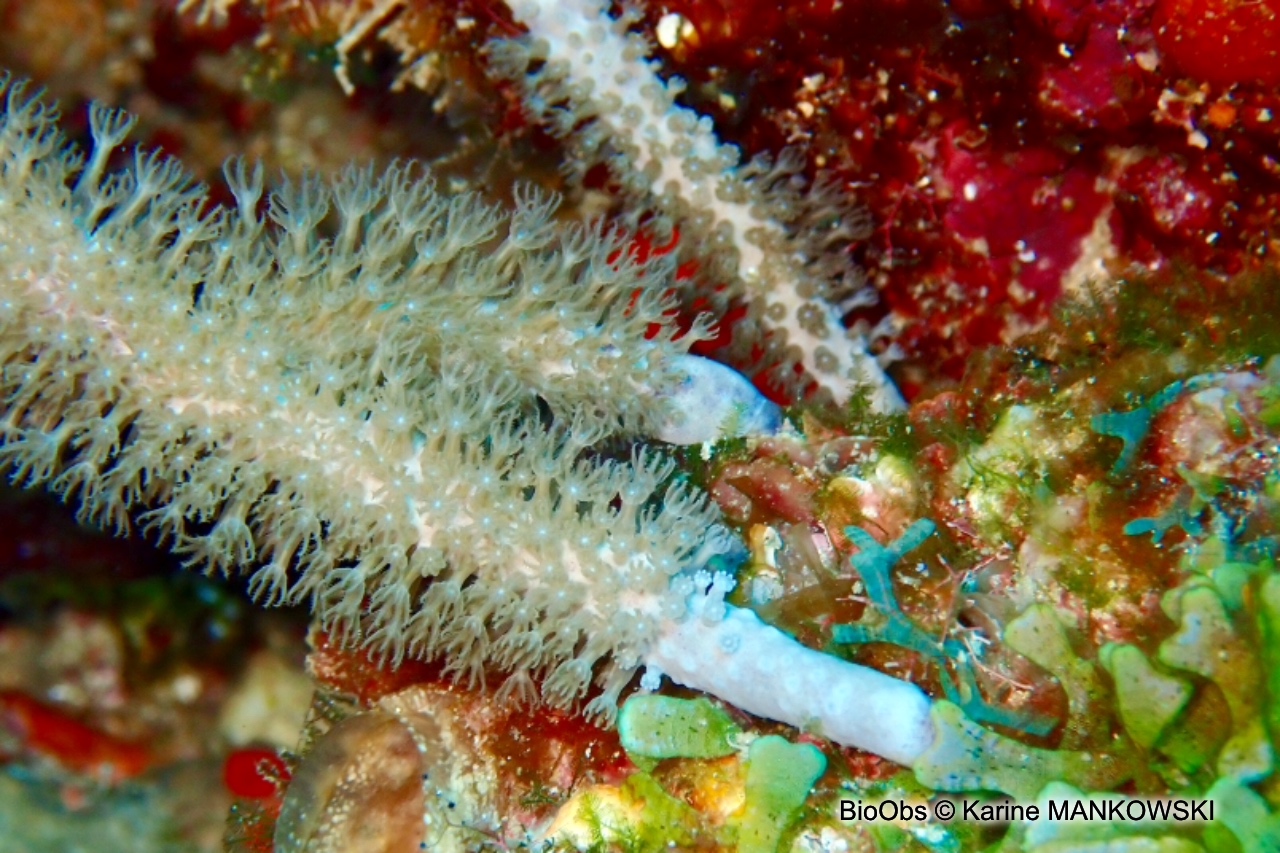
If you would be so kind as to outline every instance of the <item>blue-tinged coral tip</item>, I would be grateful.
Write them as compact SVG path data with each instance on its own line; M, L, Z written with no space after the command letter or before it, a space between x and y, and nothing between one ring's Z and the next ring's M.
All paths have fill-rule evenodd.
M683 377L675 386L660 390L659 395L670 402L670 416L654 431L654 437L673 444L693 445L727 438L775 434L782 426L782 413L778 406L767 399L742 375L726 366L698 356L684 355L677 359L677 368Z

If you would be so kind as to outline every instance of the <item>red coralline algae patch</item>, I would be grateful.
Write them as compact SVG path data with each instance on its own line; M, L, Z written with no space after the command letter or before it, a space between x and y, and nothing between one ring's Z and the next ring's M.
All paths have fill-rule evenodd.
M1070 10L1047 24L1046 35L1059 40L1058 54L1039 58L1036 107L1049 123L1065 129L1097 129L1116 132L1137 124L1155 107L1160 88L1160 79L1152 70L1155 64L1152 33L1141 27L1130 29L1147 13L1147 5L1110 3ZM1062 38L1055 33L1068 28L1083 30L1077 38Z
M976 346L1013 337L1020 329L1019 317L1033 323L1061 294L1071 272L1086 251L1086 243L1112 205L1108 195L1099 190L1097 176L1088 164L1045 145L1001 152L986 144L971 145L964 122L957 122L941 130L935 156L925 164L929 181L941 206L940 226L949 246L935 259L931 272L941 281L949 279L951 287L920 289L921 297L894 300L921 315L948 315L957 318L957 332ZM910 336L899 345L912 346Z
M1280 4L1272 0L1162 0L1157 5L1156 30L1159 47L1187 75L1218 85L1255 82L1271 86L1280 84Z
M994 0L774 4L676 0L649 6L651 26L673 14L682 24L659 52L669 70L691 79L686 99L717 119L717 130L750 153L798 144L808 150L813 168L834 170L871 211L876 232L857 252L882 296L881 306L848 318L866 323L877 346L896 348L924 374L959 376L977 348L1011 341L1040 326L1062 295L1134 270L1189 264L1226 276L1265 262L1280 244L1280 65L1275 3L1131 0L1006 2ZM916 392L915 371L907 368L898 377L909 394Z
M1222 193L1215 181L1201 170L1192 171L1185 160L1168 155L1156 155L1142 158L1124 170L1119 179L1122 203L1146 226L1149 237L1168 241L1209 243L1208 238L1229 214L1222 203Z

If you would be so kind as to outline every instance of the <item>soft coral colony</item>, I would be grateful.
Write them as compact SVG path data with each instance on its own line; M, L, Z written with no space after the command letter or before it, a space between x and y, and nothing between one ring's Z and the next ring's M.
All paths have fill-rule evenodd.
M606 719L640 663L677 674L686 684L713 677L719 693L746 707L759 702L793 723L815 720L899 758L911 759L924 743L923 696L911 685L803 649L744 611L725 616L726 575L696 571L726 548L726 538L704 498L671 478L672 464L639 450L629 462L585 461L582 452L612 431L662 430L694 415L664 411L687 384L701 385L679 359L700 329L671 330L660 282L670 263L637 260L620 236L600 225L561 229L548 222L555 200L528 194L509 217L465 194L448 198L403 166L375 178L353 169L331 186L309 177L272 192L260 220L261 172L233 163L226 173L238 208L212 212L173 161L139 151L131 167L109 174L104 165L131 122L99 107L90 113L95 146L85 158L63 144L48 106L15 83L5 87L4 164L7 250L5 459L17 482L48 485L80 502L82 517L125 529L130 513L194 565L210 570L251 571L250 591L269 603L310 601L323 625L390 658L444 656L464 681L482 683L486 663L511 673L501 690L526 698L536 682L552 705L572 705L595 680L602 689L587 708ZM844 715L841 702L810 708L815 686L843 674L838 693L885 694L885 721L907 714L905 727ZM715 670L732 642L744 660L785 667L789 656L810 664L806 680L772 695L750 669ZM332 239L315 236L331 204L338 219ZM730 419L751 424L748 399ZM539 423L539 404L551 409L552 426Z
M198 568L250 572L250 591L268 603L308 601L326 632L392 663L441 657L455 677L512 701L540 697L608 720L642 666L649 691L666 675L746 711L909 765L915 774L860 773L846 760L808 805L805 844L847 843L833 811L841 791L889 801L945 790L1004 792L1022 801L1099 790L1215 796L1223 805L1221 827L1073 830L1015 825L1007 844L1272 844L1273 685L1277 613L1273 577L1276 370L1267 333L1204 292L1220 286L1193 276L1169 285L1229 337L1188 335L1130 289L1106 294L1012 356L980 363L962 389L889 417L902 400L840 314L865 302L842 244L862 229L829 181L807 181L792 154L742 167L698 116L676 105L629 26L591 3L512 5L530 35L495 50L496 65L520 81L530 112L572 138L581 172L596 158L617 171L633 225L679 231L681 259L699 255L705 277L722 283L705 302L720 315L743 303L734 346L760 349L774 381L855 405L805 414L806 437L756 438L684 466L650 448L618 454L619 440L680 435L712 409L715 430L773 431L775 415L731 374L688 356L710 327L677 324L677 298L691 299L673 256L641 249L622 227L555 224L555 199L523 190L512 213L437 186L411 166L296 179L264 195L261 171L233 162L225 172L235 205L219 210L168 159L140 152L117 172L106 167L129 122L105 108L92 110L93 149L82 155L56 133L51 108L18 84L7 84L3 132L4 462L21 483L46 483L77 501L84 517L123 529L134 519ZM706 704L631 700L622 713L623 742L639 766L622 795L597 790L575 802L586 845L653 842L775 849L828 764L813 746L743 736L736 721ZM739 760L745 802L731 820L672 795L691 779L724 788L715 758ZM992 835L905 821L868 844L975 845ZM297 819L298 797L281 844L338 843L341 820ZM724 521L748 532L736 606L726 603L741 556ZM1264 299L1273 279L1239 279L1225 296ZM691 473L708 485L726 519L689 482ZM411 719L411 702L395 700L380 711ZM366 30L399 6L371 9Z

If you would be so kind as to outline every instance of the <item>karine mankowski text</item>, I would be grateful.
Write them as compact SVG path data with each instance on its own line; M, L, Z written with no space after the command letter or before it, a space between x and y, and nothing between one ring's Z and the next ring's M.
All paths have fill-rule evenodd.
M971 798L941 798L928 803L889 799L878 802L841 799L839 816L842 821L872 823L880 821L960 821L978 823L1010 823L1018 821L1032 823L1042 820L1068 822L1092 822L1117 824L1147 822L1199 823L1213 821L1215 802L1209 799L1165 798L1131 798L1117 796L1086 798L1052 798L1033 804L1022 804L1007 800L988 801Z

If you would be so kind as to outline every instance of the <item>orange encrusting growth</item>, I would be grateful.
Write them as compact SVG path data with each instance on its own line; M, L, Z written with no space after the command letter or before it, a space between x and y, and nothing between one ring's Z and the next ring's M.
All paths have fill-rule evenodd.
M18 691L0 691L0 728L19 742L26 751L52 760L61 766L76 773L117 782L138 777L153 766L153 757L146 745L118 738L79 721L64 711L31 698Z

